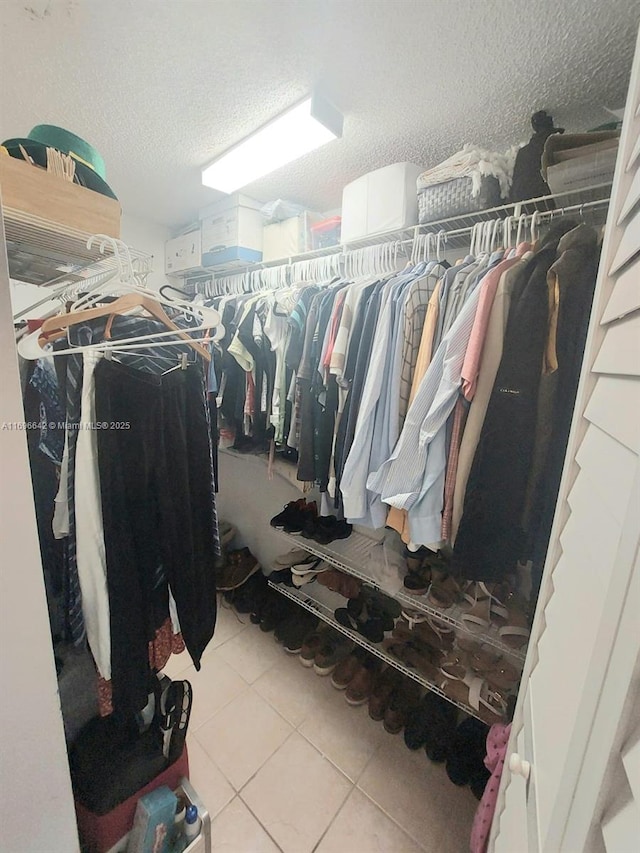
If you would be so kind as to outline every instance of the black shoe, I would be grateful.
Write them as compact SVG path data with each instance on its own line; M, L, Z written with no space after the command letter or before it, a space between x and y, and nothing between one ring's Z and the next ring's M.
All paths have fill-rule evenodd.
M315 501L307 502L303 500L303 505L297 510L293 512L283 524L284 531L290 534L295 535L301 534L309 525L315 525L317 518L317 505Z
M311 632L317 628L318 620L314 615L306 611L301 611L278 625L275 631L276 639L282 643L286 651L291 654L299 654L302 648L303 641Z
M265 576L260 572L255 572L243 585L224 593L225 600L227 600L239 614L249 614L254 611L259 601L265 596L268 587Z
M481 800L488 782L491 777L491 773L484 766L476 770L470 779L469 786L472 792L478 801Z
M454 784L459 786L468 785L479 766L483 765L486 752L486 739L489 727L477 719L469 717L460 724L457 729L451 743L450 753L446 762L447 775Z
M404 738L406 746L411 750L417 750L425 745L431 724L431 709L434 698L438 698L435 693L427 692L416 709L411 713L404 730Z
M333 515L328 516L321 516L314 520L310 520L302 531L302 536L306 538L312 539L320 544L326 545L336 540L348 538L351 534L353 527L344 520L339 520Z
M303 508L306 504L306 499L302 498L298 500L289 502L283 509L282 512L279 513L270 520L270 525L277 529L285 529L285 527L294 524L298 521Z
M273 595L265 605L263 611L260 623L260 630L264 632L269 632L274 630L280 623L286 619L297 610L297 605L277 593L273 592Z
M425 751L428 758L435 763L444 763L451 753L455 735L458 714L456 707L436 694L430 694L432 698L431 703L430 723L425 742Z
M385 632L385 621L383 617L377 614L371 615L365 606L357 617L353 616L348 608L338 608L334 614L336 621L343 626L359 633L371 642L375 643L379 643L383 641Z

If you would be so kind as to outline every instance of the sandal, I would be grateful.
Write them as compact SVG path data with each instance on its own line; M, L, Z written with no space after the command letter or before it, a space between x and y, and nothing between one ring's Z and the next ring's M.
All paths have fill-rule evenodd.
M454 629L445 625L429 614L402 610L402 619L396 625L399 637L402 633L410 632L424 642L438 650L446 650L452 647L455 635Z
M460 588L458 583L451 575L447 575L440 579L433 579L436 571L432 569L432 580L427 593L427 602L432 606L439 609L447 609L453 605L458 601L460 593Z
M409 571L403 580L403 584L406 592L412 595L423 595L428 591L431 575L431 570L427 566L423 566L416 570Z
M452 699L471 708L482 721L490 725L500 721L507 712L507 703L501 692L493 690L485 679L468 673L463 680L444 680L439 687Z
M161 730L163 734L163 752L170 765L177 761L184 749L192 706L193 696L192 687L189 681L185 680L171 682L163 692L160 699Z
M436 652L418 641L392 639L383 641L384 648L406 666L417 671L430 681L436 681L438 677L437 658Z
M478 673L484 673L493 669L501 659L502 655L496 648L489 646L485 646L472 639L467 635L460 635L457 639L457 644L460 649L465 652L471 668Z
M520 649L528 643L530 632L527 618L523 612L518 610L509 611L507 624L500 627L498 633L501 640L510 647L516 649Z
M468 662L465 654L459 650L451 650L442 660L440 666L440 673L450 680L463 681L467 675L468 671Z

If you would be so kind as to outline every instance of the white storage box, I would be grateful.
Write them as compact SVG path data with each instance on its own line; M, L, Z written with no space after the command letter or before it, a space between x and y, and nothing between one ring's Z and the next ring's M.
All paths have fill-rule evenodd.
M548 166L546 174L546 179L552 193L556 194L576 190L609 182L613 180L618 150L617 146L603 150L596 150L588 153L588 146L585 146L583 155Z
M263 233L263 218L260 212L261 203L241 194L235 194L200 211L202 243L202 254L207 256L209 265L215 264L215 256L236 248L261 254L255 260L261 260Z
M347 185L343 190L341 236L342 243L348 243L370 235L417 225L418 219L418 211L416 182L423 169L415 164L405 162L390 165L366 174Z
M311 226L323 219L321 215L305 211L299 215L273 224L263 225L263 261L269 261L283 259L308 251L312 248Z
M195 230L165 242L165 273L170 276L201 267L201 230Z

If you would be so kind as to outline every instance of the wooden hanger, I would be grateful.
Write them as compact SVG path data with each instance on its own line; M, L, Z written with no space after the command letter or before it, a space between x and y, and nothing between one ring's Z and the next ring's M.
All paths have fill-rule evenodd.
M142 307L152 316L161 322L169 329L176 332L178 336L184 340L207 361L211 360L210 352L203 346L191 338L187 332L181 329L172 321L163 308L156 300L141 293L131 293L120 297L113 302L99 307L54 316L45 320L40 329L40 337L45 337L49 340L54 340L64 336L64 330L71 326L105 316L109 318L106 331L107 338L115 315L123 315L135 308Z

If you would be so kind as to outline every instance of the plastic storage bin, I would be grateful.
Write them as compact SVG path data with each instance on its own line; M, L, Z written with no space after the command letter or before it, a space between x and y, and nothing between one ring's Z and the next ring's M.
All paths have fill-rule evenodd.
M263 217L260 211L261 203L241 194L235 194L219 202L211 205L200 212L203 266L213 266L235 261L249 263L260 261L262 257L263 235Z
M297 216L286 219L280 222L264 225L263 230L263 258L264 262L288 258L307 251L312 248L311 235L311 228L321 217L309 211L304 211Z
M338 245L340 241L341 227L342 216L335 216L317 223L311 226L312 249L322 249Z
M416 225L418 221L418 209L416 187L417 178L424 169L414 164L405 162L393 164L366 174L346 186L343 191L342 206L341 239L343 244L352 242L365 237L387 231L400 229Z

